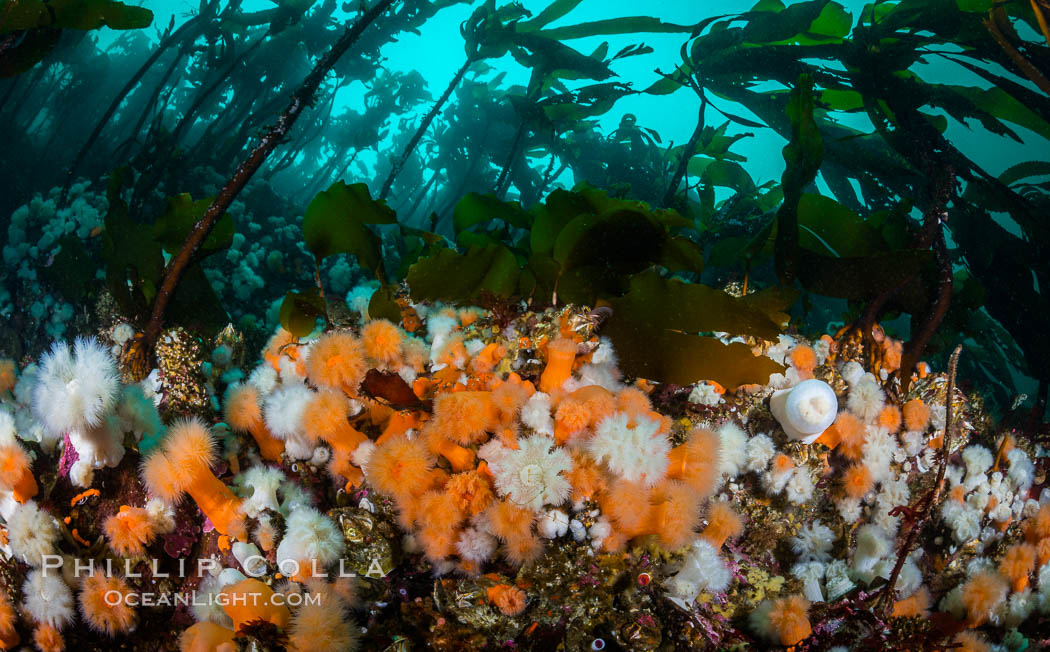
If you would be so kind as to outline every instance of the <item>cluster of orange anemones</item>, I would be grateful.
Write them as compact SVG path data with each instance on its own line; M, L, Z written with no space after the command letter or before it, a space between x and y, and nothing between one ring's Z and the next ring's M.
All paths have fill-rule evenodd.
M872 338L875 344L875 350L873 354L874 369L876 373L883 369L890 373L900 369L903 355L903 341L887 336L881 326L876 325L872 329Z
M560 336L537 346L546 354L546 364L535 385L513 372L502 374L494 372L507 349L495 342L468 354L459 333L450 333L432 356L439 370L417 377L411 387L419 399L433 402L432 413L406 410L389 415L387 424L366 464L368 480L375 490L395 500L401 525L410 531L432 561L455 559L458 553L457 543L466 529L483 522L485 531L495 537L506 560L519 564L537 557L543 546L534 526L539 513L497 496L494 473L478 452L491 441L517 450L522 407L540 390L547 395L553 429L553 446L566 446L571 452L572 468L565 472L573 500L594 500L608 518L611 532L602 540L605 550L617 550L633 538L650 535L668 548L682 546L697 536L704 502L713 494L722 478L718 468L719 435L707 429L697 428L669 454L666 477L654 484L637 484L618 479L586 452L585 441L601 421L615 413L627 414L629 429L647 419L659 425L656 436L667 437L673 421L653 409L645 390L633 385L614 392L601 386L565 387L575 369L589 362L594 348L581 346L580 338L564 328ZM707 536L719 544L740 533L740 518L722 504L709 509ZM468 572L479 571L476 563L460 558L457 563ZM316 353L312 348L307 365Z
M1040 569L1050 562L1050 504L1043 504L1032 517L1025 520L1022 526L1026 542L1035 547L1036 559L1036 570Z

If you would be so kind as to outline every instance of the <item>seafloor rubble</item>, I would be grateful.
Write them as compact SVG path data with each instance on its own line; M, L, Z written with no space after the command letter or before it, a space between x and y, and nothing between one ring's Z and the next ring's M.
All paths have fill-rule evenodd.
M529 312L414 304L401 297L402 323L347 317L301 342L279 330L258 357L231 327L210 343L175 328L162 335L155 370L130 365L138 338L129 325L115 322L94 337L59 343L42 359L0 362L0 649L272 650L547 649L744 649L750 646L792 646L796 649L938 648L1021 650L1042 645L1050 602L1050 492L1044 492L1043 451L992 426L976 397L964 397L947 374L921 366L905 392L896 380L901 345L881 332L828 334L815 341L784 335L776 342L736 339L785 366L766 386L664 385L620 376L612 344L601 336L602 312L568 308Z

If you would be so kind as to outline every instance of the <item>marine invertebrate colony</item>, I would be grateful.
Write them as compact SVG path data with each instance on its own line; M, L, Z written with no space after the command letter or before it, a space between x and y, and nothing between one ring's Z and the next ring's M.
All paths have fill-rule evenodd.
M631 600L661 636L686 644L746 642L788 646L952 639L954 632L908 619L938 608L983 636L1024 636L1041 622L1050 560L1050 494L1034 492L1033 456L1009 436L1000 438L997 456L979 442L988 435L955 421L950 458L944 462L944 400L961 401L931 373L902 398L832 346L812 355L785 347L790 372L766 386L725 391L717 403L662 397L648 381L603 372L601 385L589 381L592 366L616 359L588 322L573 330L573 308L523 314L502 329L490 328L490 313L422 303L413 306L436 330L369 321L363 329L337 329L300 339L278 331L254 368L243 369L225 393L212 386L216 408L207 418L169 416L158 440L139 453L143 418L121 419L116 397L126 393L107 348L94 341L56 346L39 367L12 374L32 390L9 393L0 410L4 549L19 580L0 588L24 606L27 619L8 617L0 633L54 649L90 636L120 639L128 630L152 632L163 609L103 608L100 596L137 596L155 589L136 568L162 574L188 555L210 563L202 576L177 578L205 597L179 638L185 651L276 639L290 650L373 647L392 636L444 637L468 648L475 633L529 642L531 621L553 633L580 626L596 633L628 619L630 611L576 612L573 602ZM68 459L86 449L69 432L99 428L108 418L114 455L85 478ZM50 560L81 558L94 537L123 569L73 579L49 570ZM946 481L916 550L901 552L911 504L930 489L940 463ZM861 621L836 615L845 610L868 609L886 628L866 629ZM222 607L219 596L264 596L249 607ZM40 469L60 471L54 483L39 484ZM385 387L365 380L374 373L389 373ZM22 438L40 422L40 442ZM459 591L460 602L429 601ZM705 622L705 634L684 625ZM876 600L889 591L885 611Z

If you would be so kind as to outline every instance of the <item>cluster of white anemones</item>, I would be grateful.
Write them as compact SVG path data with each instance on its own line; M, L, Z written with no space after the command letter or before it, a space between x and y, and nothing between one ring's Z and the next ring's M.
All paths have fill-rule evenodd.
M88 240L94 230L102 225L108 206L105 194L91 192L87 182L79 181L69 187L65 205L59 205L64 187L56 186L50 190L46 197L39 195L14 211L8 224L6 243L2 250L4 264L0 271L0 316L10 317L16 307L14 299L18 298L19 307L30 316L48 337L57 338L64 336L68 323L74 316L73 306L62 297L52 293L41 276L45 268L51 265L61 250L61 239L66 236L72 236L82 241ZM101 274L101 270L86 270L92 279Z

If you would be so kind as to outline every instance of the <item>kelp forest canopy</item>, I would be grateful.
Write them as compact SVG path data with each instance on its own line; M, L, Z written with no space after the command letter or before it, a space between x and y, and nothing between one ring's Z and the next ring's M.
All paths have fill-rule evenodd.
M203 0L191 11L158 25L149 9L110 0L6 1L0 14L0 106L3 232L14 233L13 213L37 195L54 210L94 211L99 222L84 235L72 227L49 238L46 262L21 266L16 247L6 258L2 309L11 330L49 324L21 353L32 353L65 328L53 315L85 297L106 295L142 327L179 323L214 330L230 321L261 338L277 321L309 323L361 278L378 281L390 311L396 287L406 279L413 298L463 302L577 303L612 307L611 333L629 372L683 385L704 378L754 382L763 372L712 348L711 331L771 334L788 326L810 334L881 324L906 342L905 361L945 360L952 344L963 343L959 375L981 385L994 413L1042 417L1050 362L1047 232L1050 119L1050 65L1045 8L1038 1L900 0L847 7L831 0L770 1L681 25L654 15L579 20L581 0L540 3L399 0L375 3L291 0L249 10L241 0ZM386 67L384 50L464 5L470 15L441 46L462 64L448 80ZM624 98L674 95L696 109L691 136L680 143L661 137L659 119L622 112ZM773 132L786 146L761 155L785 160L780 180L756 180L746 140ZM1023 144L1029 157L996 170L968 144L975 135ZM659 77L642 85L617 73L626 58L648 57ZM645 39L680 39L679 56L657 61ZM364 89L357 102L335 101L354 84ZM758 293L732 302L726 284ZM67 313L65 323L89 318Z
M238 318L250 329L268 330L266 306L221 283L224 276L255 284L270 302L288 292L308 292L314 277L335 269L337 290L355 276L374 276L385 288L407 278L414 297L477 301L480 297L618 304L621 318L691 333L717 300L708 290L733 282L777 292L774 304L807 333L884 320L907 341L910 363L924 355L943 360L951 342L964 343L963 375L985 384L996 412L1045 407L1050 351L1043 325L1047 316L1047 188L1050 109L1045 11L1037 2L926 0L880 1L851 11L834 1L760 2L749 9L679 25L649 16L573 21L580 0L556 0L538 9L514 2L396 1L372 11L371 25L300 94L301 120L286 121L289 98L369 6L363 3L287 1L250 11L239 1L210 0L165 25L154 24L149 9L106 0L51 2L6 2L0 20L3 222L37 192L70 203L69 189L84 179L97 195L103 224L97 237L56 233L53 262L39 273L38 291L68 303L106 290L145 326L172 257L271 124L293 121L235 190L171 291L175 306L191 299L201 311L164 310L164 320L194 320L210 327ZM463 62L448 82L384 67L382 49L461 3L473 7L448 55ZM697 113L688 142L666 142L657 128L626 112L611 131L599 126L625 97L687 95ZM780 181L756 182L738 143L768 129L787 142ZM632 57L651 57L653 35L680 37L680 58L653 62L661 78L645 87L617 75L617 65ZM992 173L965 142L977 131L1025 145L1031 158ZM41 321L15 275L5 273L6 317L21 325ZM242 280L225 250L267 236L264 265ZM635 369L662 369L667 381L694 381L667 361L648 359ZM339 89L363 84L362 102L336 105ZM740 316L721 310L722 323L702 323L706 330L735 330ZM681 312L651 312L676 292L683 292ZM594 38L630 41L622 48L576 46ZM526 85L505 82L510 66L527 71ZM632 343L624 330L625 360L633 360ZM700 338L683 338L677 346L705 346ZM72 269L100 268L98 278ZM952 76L927 74L951 66Z

